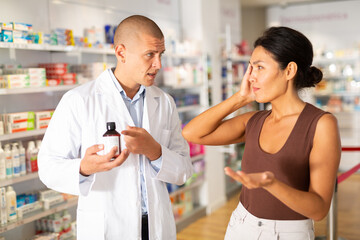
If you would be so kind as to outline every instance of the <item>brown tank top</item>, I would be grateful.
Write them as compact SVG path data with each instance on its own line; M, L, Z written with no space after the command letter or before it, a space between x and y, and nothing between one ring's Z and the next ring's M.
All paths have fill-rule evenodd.
M242 171L249 173L254 173L266 171L270 171L274 173L276 178L286 184L299 190L308 191L310 182L309 159L316 127L318 120L325 112L307 103L299 116L291 133L283 146L277 153L273 154L267 153L260 148L259 143L260 133L266 117L270 115L271 111L260 111L254 114L249 120L246 127L246 137L245 148L242 163ZM248 189L243 186L240 196L240 201L247 210L256 217L275 220L299 220L308 218L292 210L264 189Z

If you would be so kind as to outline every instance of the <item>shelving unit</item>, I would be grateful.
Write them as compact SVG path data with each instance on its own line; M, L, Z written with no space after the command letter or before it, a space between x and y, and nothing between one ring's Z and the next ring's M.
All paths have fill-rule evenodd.
M191 119L209 106L207 93L208 81L205 70L206 62L201 54L182 54L164 53L163 60L165 67L173 67L189 63L193 66L200 64L202 67L202 79L196 79L201 82L187 83L180 82L179 84L164 85L160 86L163 90L171 95L179 97L188 94L200 95L198 104L179 106L177 108L180 118L184 123ZM178 189L170 194L170 197L174 198L179 195L185 192L191 191L193 198L193 211L186 213L176 220L177 231L181 231L185 227L197 219L206 215L206 208L195 195L199 195L201 190L204 185L206 176L203 175L191 183ZM193 163L204 160L207 154L200 154L190 158Z
M201 107L201 105L191 105L189 106L185 106L177 108L178 112L180 113L187 112L200 109Z
M171 198L172 197L173 197L184 192L191 190L200 186L205 182L205 179L200 179L198 180L197 180L193 183L187 186L182 187L175 191L169 194Z
M40 51L61 52L83 53L104 54L114 54L114 50L109 48L89 48L73 46L54 45L44 44L21 44L4 42L0 42L0 48L2 48L12 50L31 50Z
M22 111L31 111L34 109L49 109L47 102L50 102L51 108L54 110L63 93L80 85L76 84L74 85L65 85L41 87L36 87L17 89L0 89L0 96L2 100L0 102L0 107L4 113ZM113 54L112 49L103 49L83 48L67 46L57 46L34 44L17 44L0 42L0 49L8 49L13 61L17 60L16 59L15 51L32 51L36 54L37 51L53 53L68 53L75 54L81 61L81 53L102 55L104 60L107 55ZM77 204L77 198L72 198L65 202L57 205L47 210L39 210L25 215L20 219L14 222L10 222L4 226L0 226L0 235L8 235L11 230L25 225L34 221L66 209L75 207ZM46 129L37 129L33 130L8 134L0 135L0 142L8 142L33 138L41 138L45 133ZM4 187L10 185L16 185L21 189L30 184L29 182L32 181L38 182L38 172L33 172L23 176L6 179L0 181L0 187ZM7 99L15 100L16 110L13 110L12 106L7 105L8 101ZM27 97L21 97L24 101L15 99L26 94ZM41 97L46 97L47 101L44 99L40 101L36 101ZM36 105L31 103L35 100Z
M125 4L132 9L120 8L115 14L104 11L107 4L101 7L84 4L79 1L71 2L67 1L62 4L57 4L50 1L44 1L48 4L37 3L33 0L24 2L24 9L29 8L29 11L17 11L8 15L3 13L3 21L16 21L23 18L34 22L34 30L46 33L59 26L74 27L74 36L77 30L87 27L85 23L92 22L92 17L85 16L79 21L71 18L74 9L81 11L89 10L100 16L96 27L101 26L109 19L118 19L120 14L121 18L129 14L133 11L137 13L148 10L141 7L148 5L141 2L137 3ZM19 64L32 66L37 62L58 62L62 61L72 64L89 63L93 61L106 61L110 62L114 60L114 50L106 48L101 49L95 48L84 48L69 46L57 46L37 44L17 44L0 42L0 53L5 57L1 63L10 64ZM55 106L63 93L77 86L59 86L54 88L50 87L25 89L0 89L0 113L27 111L32 111L32 105L39 109L45 104L45 100L38 101L45 98ZM183 4L193 5L193 3L173 2L164 4L160 2L154 2L157 13L153 16L160 16L162 26L168 27L175 31L175 38L183 37L180 29L187 26L182 26L181 16L173 16L179 14L179 6ZM176 91L192 92L196 91L200 96L200 103L177 108L180 116L190 117L196 115L208 106L207 99L208 82L203 81L201 84L194 84L171 87ZM163 62L168 60L172 63L199 62L204 68L204 81L206 71L206 60L204 60L204 54L172 53L169 47L163 56ZM194 203L194 210L176 221L177 227L186 225L198 218L206 214L206 200ZM46 130L36 130L32 131L13 134L0 135L0 141L10 141L33 137L40 138ZM38 179L37 173L0 182L4 185L18 183L16 186ZM206 184L205 179L197 181L173 194L179 194L185 191L193 191L198 193ZM18 227L19 233L28 227L21 228L22 224L13 224L1 230L2 236L12 235L15 231L9 233L3 232ZM196 156L191 159L194 164L206 159L206 154ZM13 104L17 108L9 108L2 99L15 100ZM34 103L23 101L27 98L36 99ZM37 218L27 218L25 224L33 221ZM4 6L16 7L14 3L9 2ZM32 233L28 231L25 236L29 237ZM46 24L40 25L39 21ZM21 99L17 101L18 95ZM77 205L73 203L72 207ZM172 11L164 11L166 9Z
M360 57L356 56L350 56L348 57L338 57L330 58L320 57L314 58L314 65L320 68L324 73L323 79L317 86L313 94L314 100L314 104L323 109L331 112L344 111L360 111Z
M77 86L79 86L79 84L74 84L76 85L62 85L56 86L38 87L27 88L9 89L1 89L0 87L0 95L4 95L21 94L48 92L54 92L67 91Z
M14 222L10 222L6 225L4 226L0 226L0 233L4 233L5 232L21 226L35 221L50 215L61 211L77 205L77 201L78 201L77 197L75 197L70 199L63 203L57 205L47 210L39 210L32 213L26 214L28 215L23 216L23 218L18 220Z
M191 157L191 161L194 162L196 162L197 161L205 158L205 154L201 154Z
M314 65L320 68L323 72L323 79L316 87L312 94L312 104L326 111L332 112L337 119L340 131L341 142L343 146L360 146L360 129L359 125L360 117L360 57L355 55L354 56L334 57L329 58L323 57L318 57L314 58ZM342 153L339 169L341 171L345 171L357 164L360 154L355 152L353 153Z
M46 129L37 129L35 130L20 132L9 134L0 135L0 141L9 141L17 139L32 137L44 135Z
M202 217L206 216L206 207L204 206L195 206L193 210L190 214L186 214L179 219L175 220L176 224L177 231L180 231L190 224L188 223L194 222L198 219Z
M29 173L23 176L11 178L9 179L0 180L0 187L2 187L15 184L18 183L24 182L30 180L39 178L38 177L38 173L36 172L32 173Z

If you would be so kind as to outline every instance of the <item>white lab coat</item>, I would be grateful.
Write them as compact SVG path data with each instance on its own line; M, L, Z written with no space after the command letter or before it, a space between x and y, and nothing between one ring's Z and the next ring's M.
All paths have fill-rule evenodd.
M102 136L106 130L106 122L115 122L117 131L121 132L127 125L135 126L123 100L112 80L108 68L97 79L71 90L64 95L56 109L44 137L38 158L39 172L40 179L47 187L62 192L79 196L77 211L77 240L124 240L141 239L141 201L139 159L139 154L130 154L127 160L120 166L106 172L100 172L92 175L84 182L80 184L79 179L80 162L84 155L87 148L100 142ZM176 239L176 228L170 200L165 182L181 185L192 175L193 170L190 158L188 145L181 135L181 127L176 107L172 98L157 87L146 87L143 117L143 126L162 147L162 164L158 173L153 169L148 160L143 158L145 169L145 179L148 198L149 230L150 239L167 240ZM121 138L122 149L125 149L125 141Z

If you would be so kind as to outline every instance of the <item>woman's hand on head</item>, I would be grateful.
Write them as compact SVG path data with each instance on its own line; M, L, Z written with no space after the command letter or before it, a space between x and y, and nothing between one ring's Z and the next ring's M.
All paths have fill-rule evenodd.
M259 173L255 173L247 174L241 171L233 171L230 167L226 167L224 170L226 175L227 175L232 178L238 182L242 183L246 188L251 189L266 187L270 185L274 182L275 178L274 174L273 173L268 171Z
M240 89L237 94L241 97L247 99L249 103L255 100L255 96L252 90L251 85L250 76L251 78L252 67L250 63L249 64L242 80L241 83Z

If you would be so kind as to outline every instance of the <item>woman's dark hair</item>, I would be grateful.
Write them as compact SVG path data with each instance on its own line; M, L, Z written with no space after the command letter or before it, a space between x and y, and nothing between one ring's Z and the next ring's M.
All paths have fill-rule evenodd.
M322 71L312 65L313 57L313 50L311 42L301 33L293 29L286 27L271 27L264 32L262 36L257 39L254 44L254 48L261 46L270 53L271 53L274 60L278 62L281 69L284 70L290 62L296 62L298 69L294 81L294 85L297 90L308 87L313 87L322 80Z

